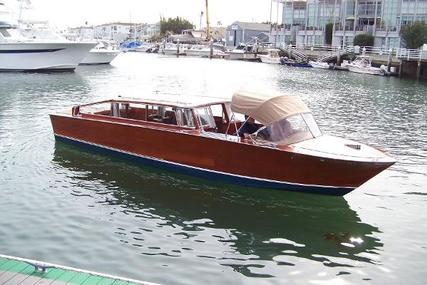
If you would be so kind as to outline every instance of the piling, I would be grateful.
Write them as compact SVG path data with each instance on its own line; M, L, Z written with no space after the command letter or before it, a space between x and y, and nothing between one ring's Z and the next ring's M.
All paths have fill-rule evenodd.
M387 70L389 73L391 68L392 56L393 51L392 47L389 51L387 62Z

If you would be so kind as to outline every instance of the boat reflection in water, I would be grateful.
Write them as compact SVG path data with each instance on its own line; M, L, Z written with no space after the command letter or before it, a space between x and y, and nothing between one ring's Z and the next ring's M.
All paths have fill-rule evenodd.
M209 184L205 181L161 170L143 167L111 157L100 154L82 151L77 147L56 141L53 161L58 173L66 173L73 185L71 194L76 196L93 197L96 207L109 207L108 212L116 210L131 215L139 221L131 224L143 225L150 229L136 234L130 228L120 229L125 233L118 237L118 243L122 242L125 235L131 245L137 240L144 240L134 249L148 256L157 255L150 253L149 245L155 243L160 255L178 257L183 257L179 251L168 251L175 242L177 247L183 246L181 238L208 243L203 246L203 252L212 243L212 239L221 247L210 252L211 261L223 266L229 266L246 276L262 277L271 273L262 274L252 272L251 267L257 267L257 271L262 271L262 264L271 263L275 266L282 265L294 265L297 261L310 260L338 271L345 267L347 271L357 262L360 269L360 262L375 263L371 258L384 245L375 237L380 229L362 222L356 212L351 210L345 198L236 187L228 185ZM204 258L196 248L193 253L197 258ZM172 264L177 259L168 259ZM182 265L187 261L182 258Z

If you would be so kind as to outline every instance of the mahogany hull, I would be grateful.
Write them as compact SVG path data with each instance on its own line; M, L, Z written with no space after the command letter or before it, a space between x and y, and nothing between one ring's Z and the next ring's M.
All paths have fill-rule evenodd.
M174 128L146 126L89 118L75 117L62 115L51 115L51 120L56 138L61 140L120 155L156 167L166 168L190 175L248 186L279 189L293 191L317 193L331 195L345 195L391 165L390 163L360 162L325 158L313 156L249 144L223 140L202 136L199 132L192 130L178 130Z

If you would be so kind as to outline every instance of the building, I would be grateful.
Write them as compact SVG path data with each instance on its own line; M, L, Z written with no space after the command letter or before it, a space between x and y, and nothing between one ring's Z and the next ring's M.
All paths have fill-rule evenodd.
M295 44L299 46L306 45L326 45L326 27L328 23L332 24L332 45L337 46L346 46L353 45L353 39L358 34L365 33L373 35L375 39L375 47L394 48L401 46L400 30L402 26L418 21L422 21L427 22L427 0L305 0L281 0L283 7L282 19L284 28L276 32L273 31L273 38L283 44Z
M241 43L245 43L252 42L256 39L260 41L267 42L269 41L269 35L271 27L270 24L243 22L236 21L231 25L227 27L226 32L225 38L226 46L231 47L239 45Z
M137 24L128 23L117 22L113 23L109 23L100 25L94 27L94 36L96 39L111 40L119 43L122 42L128 38L129 38L131 32L131 28L135 26Z

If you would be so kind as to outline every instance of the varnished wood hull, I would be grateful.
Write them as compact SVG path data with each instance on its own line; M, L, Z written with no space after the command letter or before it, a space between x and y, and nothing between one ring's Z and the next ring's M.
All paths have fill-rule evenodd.
M343 195L351 191L392 164L381 162L362 162L324 158L243 143L221 140L200 135L197 131L178 130L173 128L142 125L140 126L110 121L102 121L89 118L86 119L67 115L50 115L56 139L65 141L125 157L156 167L164 168L217 181L231 182L239 185L334 195Z

